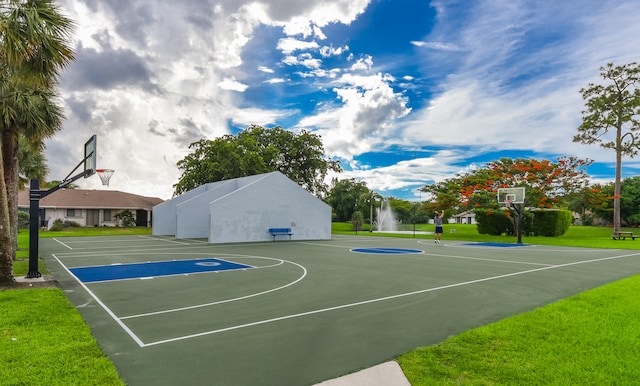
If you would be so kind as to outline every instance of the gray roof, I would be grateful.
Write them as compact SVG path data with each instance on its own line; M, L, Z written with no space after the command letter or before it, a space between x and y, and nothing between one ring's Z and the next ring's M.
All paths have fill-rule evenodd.
M135 210L140 209L151 210L154 206L165 201L159 198L141 196L119 191L105 190L65 189L61 189L41 199L39 204L40 208L64 208L87 209L128 209ZM29 190L21 190L19 193L19 207L25 208L29 208Z

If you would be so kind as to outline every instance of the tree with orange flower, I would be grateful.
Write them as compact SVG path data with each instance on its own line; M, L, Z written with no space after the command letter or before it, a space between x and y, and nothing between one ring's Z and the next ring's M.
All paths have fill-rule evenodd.
M496 194L499 188L516 187L526 187L526 206L548 208L556 206L565 195L578 191L586 186L589 178L586 169L593 161L573 157L560 157L556 161L521 158L502 158L488 163L483 166L465 174L461 174L454 177L432 185L425 186L422 191L430 193L441 208L447 209L452 208L460 210L466 210L481 207L486 208L497 207Z

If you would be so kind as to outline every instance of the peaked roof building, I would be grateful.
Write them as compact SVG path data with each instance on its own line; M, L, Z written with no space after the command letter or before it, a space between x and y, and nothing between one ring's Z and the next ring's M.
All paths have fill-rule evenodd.
M157 236L168 235L179 239L198 238L207 238L209 243L219 243L275 241L277 233L283 238L291 240L331 240L331 207L278 171L256 175L243 177L204 184L153 208L153 225L152 234ZM285 232L280 234L276 229Z
M151 211L154 206L165 201L159 198L141 196L125 192L110 190L61 189L41 199L40 200L40 208L59 208L82 209L128 209L132 210L143 209ZM29 208L29 190L21 190L19 193L19 208Z
M137 226L151 226L151 215L153 207L164 202L161 198L147 197L119 191L107 190L60 189L40 199L39 203L40 221L41 226L49 226L55 220L59 219L65 222L76 223L82 226L117 226L118 222L113 215L123 211L133 211ZM29 190L19 191L18 209L28 210L30 205Z

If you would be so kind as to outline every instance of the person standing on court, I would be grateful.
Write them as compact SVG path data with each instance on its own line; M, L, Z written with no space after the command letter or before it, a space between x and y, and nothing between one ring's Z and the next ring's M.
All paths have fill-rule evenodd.
M443 230L443 226L442 219L443 221L444 210L442 210L439 215L437 212L435 215L434 221L435 225L435 243L439 244L442 236Z

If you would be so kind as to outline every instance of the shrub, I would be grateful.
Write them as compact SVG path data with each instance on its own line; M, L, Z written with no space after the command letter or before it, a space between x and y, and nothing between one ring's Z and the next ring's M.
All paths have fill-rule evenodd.
M52 231L60 231L64 230L64 224L62 220L60 219L56 219L53 223L49 230Z
M475 209L478 233L482 234L497 235L502 235L503 233L510 234L514 234L514 228L512 220L507 215L507 211L499 210L495 210Z
M19 228L22 229L29 228L29 224L30 218L29 213L23 210L19 210L21 211L18 211L18 218Z
M552 236L550 237L560 236L566 233L570 226L572 221L572 215L570 211L566 210L534 210L533 229L533 233L537 236Z
M135 227L136 224L135 221L133 213L130 211L126 210L118 213L114 215L114 217L124 228L128 228Z
M630 226L637 227L640 223L640 214L634 214L630 216L627 219Z
M358 231L362 229L362 225L364 221L364 219L363 215L360 211L357 211L353 212L351 221L355 232L357 233Z
M537 209L531 212L527 211L523 211L522 216L522 235L545 236L561 236L567 232L573 218L570 211L566 210L548 209ZM478 224L478 233L498 236L502 234L506 234L512 236L516 234L515 224L518 214L514 208L509 209L495 210L476 209L476 220Z
M580 218L581 220L581 225L588 226L592 226L595 224L594 217L593 215L589 214L582 214Z

